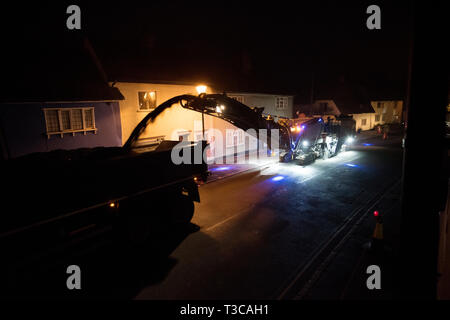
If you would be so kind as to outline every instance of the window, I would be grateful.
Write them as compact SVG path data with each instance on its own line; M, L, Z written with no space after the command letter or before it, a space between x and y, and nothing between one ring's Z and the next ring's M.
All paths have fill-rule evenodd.
M282 110L286 109L286 108L288 104L288 98L286 97L277 97L276 100L276 109L278 110Z
M156 108L156 91L139 91L138 94L139 103L138 110L141 111L152 111L152 109Z
M46 134L49 139L52 134L59 134L62 138L64 134L70 133L74 136L76 132L82 132L85 134L89 131L93 131L96 133L94 109L95 108L90 107L86 108L43 108L46 125Z
M194 141L199 142L197 141L202 141L203 139L203 132L201 131L196 131L194 134ZM206 133L205 131L205 135L206 137Z
M234 146L234 130L227 130L226 133L226 145L227 147L231 147Z
M228 147L232 147L244 144L244 132L242 129L232 130L227 129L226 132L226 146Z
M380 115L375 115L375 121L378 122L380 121Z
M382 119L384 121L386 121L386 116L387 115L383 114Z
M382 108L384 105L384 103L382 102L378 102L377 105L378 108Z
M189 141L189 136L190 138L191 131L187 130L177 131L179 141Z
M239 102L243 104L244 104L244 96L230 96L230 98L234 99Z
M244 134L243 130L239 130L238 133L238 144L240 145L244 144Z
M365 126L367 122L367 119L361 119L361 126Z

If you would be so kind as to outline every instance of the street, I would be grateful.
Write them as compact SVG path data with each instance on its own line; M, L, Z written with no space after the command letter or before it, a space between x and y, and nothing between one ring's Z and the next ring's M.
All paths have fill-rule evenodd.
M266 166L219 181L204 185L200 190L202 202L196 205L196 211L193 221L200 229L187 237L171 255L176 264L165 279L157 284L145 287L137 294L136 299L275 299L289 282L299 266L305 263L313 250L331 234L348 216L354 208L363 204L372 195L400 177L402 153L398 143L379 148L375 145L381 141L376 140L373 146L359 146L326 161L320 160L309 166L304 167L280 163Z
M387 191L401 177L402 152L400 135L384 141L378 136L367 135L366 140L357 142L351 149L327 160L319 160L305 167L290 163L266 162L262 165L215 165L210 182L200 186L201 203L196 203L194 217L188 227L163 229L156 225L150 240L144 246L134 247L113 245L106 236L83 248L65 253L64 258L48 261L39 267L34 262L32 270L26 266L16 273L21 282L12 296L67 298L100 298L109 297L133 299L294 299L313 275L318 278L317 272L326 257L330 260L329 238L341 240L345 234L336 232L344 224L353 227L357 218L367 216L366 210L378 193ZM343 273L341 287L330 288L330 283L318 283L325 287L316 292L319 298L324 292L340 294L350 272L339 267L319 273L322 279L333 278L335 274ZM82 271L82 290L70 291L66 289L66 267L71 264L79 265ZM350 266L356 264L357 256L346 257ZM363 235L369 242L372 225L369 218L368 233ZM228 169L236 172L223 176ZM246 170L239 172L239 166ZM356 251L360 255L359 246Z

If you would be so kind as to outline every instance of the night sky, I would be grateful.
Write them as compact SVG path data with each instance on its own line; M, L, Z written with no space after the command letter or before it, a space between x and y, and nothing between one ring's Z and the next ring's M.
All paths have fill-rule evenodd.
M312 72L317 84L334 81L343 75L348 80L365 85L370 92L381 88L403 93L406 82L408 54L408 39L409 3L404 1L339 1L253 2L244 4L237 2L197 2L193 3L153 1L137 2L78 2L50 4L17 5L3 10L2 29L3 43L10 46L19 39L27 39L31 48L42 39L52 37L54 33L62 37L72 32L65 28L66 13L65 8L70 4L79 4L82 11L82 33L88 37L101 60L111 79L132 79L194 81L201 81L232 89L250 90L255 89L295 93L305 97L309 94ZM366 26L366 7L372 3L381 7L382 30L368 30Z

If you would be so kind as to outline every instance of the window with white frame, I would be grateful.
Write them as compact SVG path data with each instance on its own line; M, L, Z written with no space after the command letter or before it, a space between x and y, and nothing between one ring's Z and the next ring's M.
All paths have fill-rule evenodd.
M367 123L367 119L361 119L361 126L365 126Z
M232 95L234 96L230 96L230 98L234 99L239 102L243 104L244 104L244 96L240 95Z
M286 97L276 97L276 109L279 110L283 110L287 108L288 102L288 98Z
M139 102L138 109L140 111L152 111L155 107L156 109L156 91L139 91L138 94L138 104Z
M232 147L244 144L244 132L242 129L238 129L236 130L227 130L226 133L226 146L228 147Z
M380 121L380 115L375 115L375 121L378 122Z
M78 132L82 132L85 134L90 131L96 133L97 129L95 125L95 116L93 107L85 107L81 108L43 108L46 125L46 134L49 139L51 135L59 134L62 138L64 134L70 133L73 135Z
M380 108L384 107L384 103L382 102L378 102L377 105L378 108Z
M244 132L243 130L239 130L238 133L238 144L240 145L244 144Z
M199 142L197 141L207 140L208 134L208 133L206 130L204 136L203 135L203 131L195 131L194 136L194 141ZM206 139L203 139L204 138Z

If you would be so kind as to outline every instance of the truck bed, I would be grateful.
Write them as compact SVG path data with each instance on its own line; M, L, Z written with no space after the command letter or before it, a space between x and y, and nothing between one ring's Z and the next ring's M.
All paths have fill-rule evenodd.
M207 164L188 164L174 165L171 159L171 151L176 142L165 141L152 151L133 150L129 151L121 147L68 150L59 150L46 153L37 153L11 160L5 161L1 169L2 182L4 187L2 194L2 208L0 218L0 233L16 228L99 204L107 202L148 189L169 185L179 180L188 179L207 170Z

